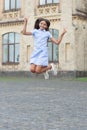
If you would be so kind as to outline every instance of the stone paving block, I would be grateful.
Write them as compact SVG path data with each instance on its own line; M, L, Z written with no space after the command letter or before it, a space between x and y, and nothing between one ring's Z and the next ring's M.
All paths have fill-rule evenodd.
M2 77L4 78L0 78L0 130L87 130L87 82L83 82L75 81L67 79L67 80L55 78L51 78L48 80L43 80L45 79L41 77L36 78L32 77L27 78L21 77Z

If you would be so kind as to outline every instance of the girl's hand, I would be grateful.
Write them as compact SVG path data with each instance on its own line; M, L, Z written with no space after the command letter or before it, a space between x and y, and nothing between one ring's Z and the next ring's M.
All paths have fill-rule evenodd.
M68 31L64 28L63 33L64 34Z
M25 21L27 24L28 20L28 17L25 17L24 19L24 23Z

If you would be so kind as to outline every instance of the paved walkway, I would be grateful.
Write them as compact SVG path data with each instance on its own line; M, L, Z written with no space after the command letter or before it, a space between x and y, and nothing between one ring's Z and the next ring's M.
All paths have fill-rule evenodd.
M60 79L56 78L47 80L45 80L42 78L26 78L20 77L22 78L0 78L0 130L87 130L87 82L83 82L68 80Z

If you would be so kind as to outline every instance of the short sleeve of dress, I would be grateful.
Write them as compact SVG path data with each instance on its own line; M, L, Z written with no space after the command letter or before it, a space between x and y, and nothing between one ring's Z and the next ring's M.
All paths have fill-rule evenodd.
M36 35L34 34L38 31L35 29L31 31L32 35Z
M49 31L48 34L48 39L52 38L52 35Z

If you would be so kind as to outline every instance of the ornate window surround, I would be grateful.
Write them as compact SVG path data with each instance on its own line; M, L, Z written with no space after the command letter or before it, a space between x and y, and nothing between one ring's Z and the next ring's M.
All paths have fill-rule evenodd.
M56 3L53 3L40 5L40 1L39 0L35 9L35 16L42 17L47 16L60 15L61 11L61 6L60 5L61 3L60 2Z

